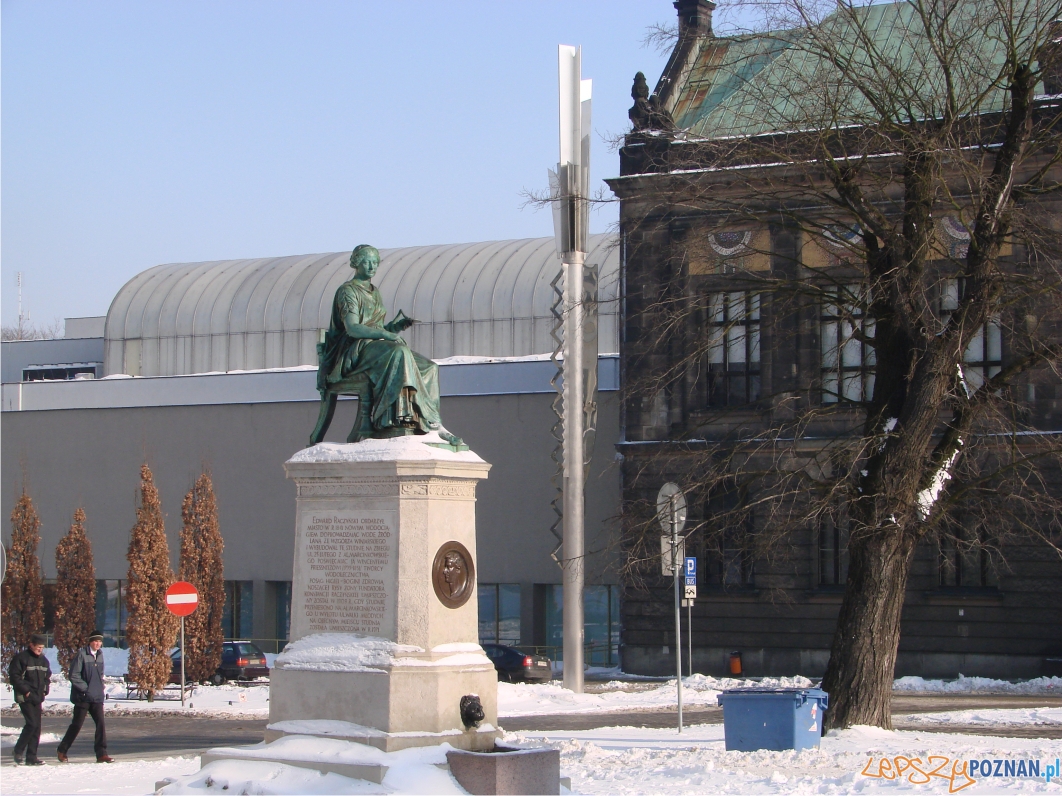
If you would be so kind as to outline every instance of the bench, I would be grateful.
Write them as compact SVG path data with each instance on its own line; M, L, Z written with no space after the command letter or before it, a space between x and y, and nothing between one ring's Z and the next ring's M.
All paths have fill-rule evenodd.
M147 699L147 693L143 692L138 684L130 679L128 674L123 675L123 681L126 688L126 694L125 699L130 700L134 699L139 700ZM152 697L152 701L157 699L168 700L172 699L177 700L181 700L180 685L166 685L163 690L154 692ZM190 694L194 688L195 683L186 683L185 690L185 695ZM173 693L173 689L176 689L176 694ZM167 693L167 689L171 692Z

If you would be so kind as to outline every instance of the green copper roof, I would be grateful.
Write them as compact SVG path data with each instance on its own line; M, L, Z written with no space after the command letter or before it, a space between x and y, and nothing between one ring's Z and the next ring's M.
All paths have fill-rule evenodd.
M1006 93L1000 88L1006 47L1042 40L1048 19L1019 17L1009 26L981 0L968 0L952 5L947 18L926 19L917 4L905 0L834 12L817 26L755 35L700 39L694 63L676 98L673 115L679 127L699 136L717 138L801 129L821 129L857 124L880 124L883 118L900 124L943 115L949 95L959 116L1002 110ZM942 24L943 36L926 36L927 26ZM951 75L953 91L946 90L945 70ZM936 13L946 4L925 2ZM1029 16L1036 17L1036 3L1029 2ZM1015 29L1027 32L1021 34L1007 33Z

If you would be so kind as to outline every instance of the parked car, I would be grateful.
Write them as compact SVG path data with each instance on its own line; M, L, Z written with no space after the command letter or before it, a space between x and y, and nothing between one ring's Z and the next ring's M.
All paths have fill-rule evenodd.
M230 680L251 680L269 675L269 670L264 653L253 643L246 641L223 642L221 665L211 677L210 682L218 686ZM179 684L181 676L181 652L178 648L171 653L172 665L170 682Z
M552 663L549 658L537 655L529 655L509 646L494 644L485 644L481 646L494 664L499 678L509 682L526 681L549 681L552 677Z

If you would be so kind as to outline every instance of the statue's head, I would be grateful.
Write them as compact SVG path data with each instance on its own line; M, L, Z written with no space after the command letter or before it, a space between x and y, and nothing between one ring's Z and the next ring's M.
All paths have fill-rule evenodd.
M442 571L443 577L449 588L451 595L458 591L463 584L462 579L465 567L465 563L463 557L455 551L451 551L446 554Z
M631 97L636 100L646 100L649 96L649 88L645 77L642 72L637 72L634 80Z
M354 270L358 277L365 279L371 279L377 271L379 265L380 259L379 251L373 246L366 244L361 244L353 249L350 259L350 267Z

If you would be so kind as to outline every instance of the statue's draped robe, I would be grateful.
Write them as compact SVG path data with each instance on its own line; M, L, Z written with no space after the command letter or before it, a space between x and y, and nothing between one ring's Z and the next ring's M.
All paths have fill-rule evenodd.
M353 338L347 332L347 324L358 324L379 329L383 328L386 314L378 289L366 280L353 279L340 286L334 298L329 329L326 335L324 358L318 373L318 388L322 390L351 376L364 374L370 382L372 394L371 421L374 429L381 430L392 427L415 427L424 432L440 429L438 366L434 362L414 352L404 343L373 339Z

